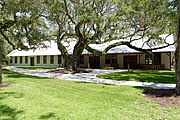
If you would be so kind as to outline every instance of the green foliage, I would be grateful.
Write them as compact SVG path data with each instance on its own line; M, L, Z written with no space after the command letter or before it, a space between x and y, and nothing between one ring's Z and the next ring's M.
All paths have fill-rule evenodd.
M174 71L170 71L156 70L131 70L133 71L125 72L120 72L107 74L101 75L97 75L97 77L102 78L116 80L133 81L143 82L147 82L162 83L170 83L174 84L176 83L175 78L175 73Z
M141 120L162 119L170 119L177 120L180 116L180 109L173 107L162 107L157 104L151 102L147 100L139 95L143 92L143 88L139 88L124 86L108 85L88 83L82 83L71 81L66 81L54 79L41 78L25 75L4 70L3 73L4 82L12 84L12 85L8 87L0 88L0 119L13 119L24 120L45 119L49 119L53 120L58 119L65 120L69 119L80 120L85 120L114 119L137 119Z
M33 47L40 44L43 41L47 39L47 35L46 27L47 29L45 22L41 16L40 16L44 10L42 2L38 2L34 0L30 1L18 0L19 1L9 0L2 0L0 4L0 35L3 40L8 42L9 44L13 46L13 49L19 48L20 49L28 49L28 45L24 45L23 43L25 42L29 43L30 47L32 46Z

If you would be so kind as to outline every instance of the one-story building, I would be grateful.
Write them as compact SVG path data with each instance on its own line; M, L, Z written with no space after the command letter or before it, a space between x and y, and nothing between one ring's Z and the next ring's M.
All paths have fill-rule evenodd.
M91 68L95 69L104 68L114 68L127 69L128 67L132 69L171 69L171 65L173 56L174 55L175 47L174 45L169 46L165 48L152 51L152 54L145 54L145 53L134 50L124 45L122 45L113 48L109 50L107 54L102 56L97 56L88 52L87 50L84 50L83 53L79 59L78 66L82 68ZM34 50L30 50L26 51L22 50L21 51L15 50L7 55L11 58L9 62L11 66L59 66L63 67L64 62L60 52L57 47L56 41L52 41L48 43L47 42L48 46L47 48L41 48ZM109 45L117 41L112 41L107 43L96 45L98 44L90 44L90 48L91 47L98 50L102 50L108 46ZM132 43L138 47L145 48L149 48L149 46L145 44L144 45L142 41L135 41L137 42ZM68 49L69 54L72 54L74 44L69 44ZM172 35L168 37L167 36L167 41L173 42L173 37ZM160 45L156 46L154 47L159 47Z

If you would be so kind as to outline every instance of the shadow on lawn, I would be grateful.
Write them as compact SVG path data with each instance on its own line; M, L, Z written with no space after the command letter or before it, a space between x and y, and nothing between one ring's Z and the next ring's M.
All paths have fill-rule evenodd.
M0 119L5 120L17 120L17 115L22 113L23 111L22 110L18 110L14 108L9 107L11 106L5 105L0 104Z
M135 87L134 85L134 88L142 90L142 94L143 94L147 96L160 97L164 98L162 97L175 97L176 95L175 89L156 89L145 87Z
M120 72L114 73L103 75L97 75L101 78L117 80L135 81L143 82L147 82L164 83L173 83L177 82L175 80L175 73L171 71L166 71L150 70L143 70L145 71L139 70L134 70L132 71L128 71L130 72L124 71L126 72Z
M49 112L45 114L40 116L39 119L43 119L47 120L48 119L57 118L55 113L51 112Z
M40 77L28 75L23 74L15 72L14 72L7 70L3 70L3 74L8 78L25 78L38 79L49 79L45 77Z
M5 120L17 120L17 115L22 113L23 111L22 110L18 110L7 105L2 104L1 101L1 100L6 98L10 96L14 96L15 98L16 94L15 92L0 92L0 119Z

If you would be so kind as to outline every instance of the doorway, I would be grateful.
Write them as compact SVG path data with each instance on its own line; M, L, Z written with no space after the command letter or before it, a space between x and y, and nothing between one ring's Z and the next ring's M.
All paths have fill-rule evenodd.
M34 57L30 57L30 66L34 66Z
M128 68L128 64L129 64L129 68L133 69L137 69L137 56L124 56L123 59L124 63L123 61L124 65L124 69L127 69Z
M90 68L97 69L101 68L100 67L100 57L98 56L89 56L89 60Z

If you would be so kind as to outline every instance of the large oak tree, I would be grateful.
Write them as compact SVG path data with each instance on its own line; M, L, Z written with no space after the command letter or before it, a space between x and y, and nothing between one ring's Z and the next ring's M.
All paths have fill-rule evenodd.
M84 49L88 50L88 51L97 55L102 55L107 53L107 51L114 47L121 45L125 45L136 50L146 52L158 49L169 46L171 44L166 44L166 46L158 47L152 47L167 41L159 36L162 34L168 34L167 36L174 33L175 13L172 9L170 2L166 0L120 0L122 1L116 0L75 0L64 0L60 1L58 0L54 0L50 2L45 1L47 9L43 15L49 21L52 31L51 33L52 39L56 39L58 47L62 54L64 58L65 62L65 68L71 68L76 69L75 63L79 57L82 53ZM95 49L90 47L89 44L93 43L100 44L108 42L113 40L119 40L114 43L106 48L102 51L98 51ZM145 37L148 38L143 44L150 44L151 49L146 49L140 48L133 46L132 42L140 40ZM65 45L64 46L64 41L74 42L76 43L72 54L69 54L67 49Z
M42 45L42 40L43 42L46 37L46 33L45 28L46 24L44 23L43 18L38 15L44 11L42 4L36 0L27 1L25 0L20 0L16 1L12 0L1 0L0 3L0 84L2 84L2 61L3 51L5 48L3 43L7 43L12 46L13 49L26 50L31 49L35 49L37 45ZM29 43L25 45L24 43Z

